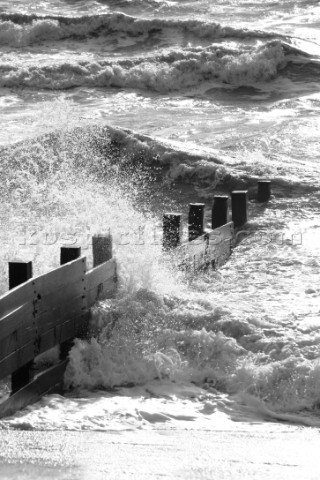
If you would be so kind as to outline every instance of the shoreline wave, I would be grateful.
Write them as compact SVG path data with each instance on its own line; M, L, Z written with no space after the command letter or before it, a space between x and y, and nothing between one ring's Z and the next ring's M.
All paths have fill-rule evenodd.
M0 66L0 87L57 90L85 87L93 88L100 87L108 87L146 90L162 93L187 89L197 87L205 82L219 82L235 86L249 86L269 82L281 74L290 77L290 72L304 65L304 75L307 79L308 70L312 80L320 69L320 62L315 61L306 54L276 40L251 48L228 48L221 46L213 45L209 47L176 48L134 58L95 60L74 60L50 62L42 64L18 65L11 61L4 61Z
M242 39L251 38L269 39L280 38L277 34L260 30L239 29L229 26L223 26L219 23L205 22L198 20L178 20L159 18L152 19L135 17L120 12L108 14L75 17L53 16L42 16L22 14L0 14L0 44L6 44L18 47L48 40L53 41L72 37L83 38L90 36L106 36L112 33L124 33L131 36L151 35L165 30L174 32L178 29L186 35L192 35L201 39L237 38Z

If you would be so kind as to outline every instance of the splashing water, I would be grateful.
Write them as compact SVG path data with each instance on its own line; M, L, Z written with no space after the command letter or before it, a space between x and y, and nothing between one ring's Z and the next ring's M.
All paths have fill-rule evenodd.
M124 13L114 12L113 3L58 5L19 3L16 11L12 6L0 10L2 62L0 99L4 114L0 165L2 218L1 291L7 290L6 261L16 255L33 261L35 275L58 266L60 245L78 243L91 264L91 235L111 231L119 276L119 288L116 298L100 303L93 308L88 340L76 340L65 377L67 397L47 396L38 404L0 423L1 428L121 430L163 425L213 422L282 420L316 426L320 399L319 382L319 183L318 179L319 55L316 10L313 5L258 5L249 12L245 1L230 6L197 1L197 5L155 1L138 2L148 14L143 18L137 14L137 2L121 2ZM219 270L186 277L175 269L161 249L161 222L163 211L178 210L185 214L188 201L204 201L208 215L214 193L229 193L234 188L249 188L250 218L227 265ZM266 176L272 180L274 196L266 207L253 201L256 179ZM304 32L305 42L293 34Z

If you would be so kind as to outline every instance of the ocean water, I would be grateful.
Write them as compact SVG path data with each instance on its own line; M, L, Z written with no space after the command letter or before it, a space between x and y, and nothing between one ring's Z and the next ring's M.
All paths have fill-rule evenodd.
M315 428L320 426L320 262L319 169L320 153L320 6L314 1L168 1L164 0L84 1L22 1L0 3L0 50L1 240L1 292L7 291L6 262L17 255L33 261L36 275L58 266L60 246L73 239L91 263L90 238L96 232L112 231L119 270L119 290L116 298L94 306L88 340L76 340L65 379L67 396L51 395L12 417L0 421L0 429L117 431L165 428L233 428L245 424L284 421ZM165 211L182 211L186 216L189 202L205 202L208 221L214 194L229 193L235 188L250 190L249 221L228 263L219 270L185 276L166 259L161 249L161 219ZM257 204L253 197L258 178L271 179L274 193L269 204Z

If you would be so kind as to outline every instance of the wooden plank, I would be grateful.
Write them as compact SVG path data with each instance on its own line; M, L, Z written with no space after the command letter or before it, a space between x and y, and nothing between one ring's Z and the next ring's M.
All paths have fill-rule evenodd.
M32 381L27 385L15 393L10 397L0 404L0 418L11 415L31 404L37 402L43 395L56 392L62 393L63 385L63 379L67 363L67 359L49 368L40 374Z
M39 353L42 353L55 346L67 340L72 339L76 337L81 338L87 333L87 329L89 317L89 312L84 312L79 318L79 316L69 319L63 323L45 332L41 336L41 340L39 344Z
M225 261L231 253L231 244L233 237L233 221L216 229L208 231L205 234L198 237L192 241L184 244L179 247L173 252L177 259L173 258L178 267L187 271L205 268L211 264L214 266L218 266L224 263Z
M81 257L46 274L33 278L21 285L14 288L0 297L0 325L4 316L5 317L12 311L16 310L24 304L34 300L38 300L38 295L43 296L47 294L51 294L57 287L61 288L66 285L85 275L86 265L86 261L85 257Z
M211 231L208 235L208 240L207 259L214 267L218 267L225 263L227 259L231 254L231 250L234 231L233 222L229 222L229 223Z
M36 336L37 332L35 323L33 325L18 329L6 337L0 340L0 361L9 355L16 350L22 347L26 344L34 340Z
M70 301L55 304L53 308L50 307L46 310L44 310L34 318L31 315L31 322L19 325L21 326L5 337L0 340L0 361L16 350L21 348L28 343L37 339L37 345L41 340L41 334L63 323L70 318L81 316L86 304L82 294L79 296L71 298Z
M69 316L73 316L76 312L81 313L81 310L86 307L86 289L85 277L83 276L77 278L75 282L69 283L68 285L60 287L48 295L41 296L41 298L37 303L37 325L40 332L48 329L48 328L60 323Z
M116 263L115 259L112 259L86 272L86 289L89 290L93 288L107 280L116 276Z
M50 295L59 288L61 288L71 283L75 283L77 279L84 277L86 272L86 257L81 257L71 262L67 263L48 273L44 275L34 278L36 294L42 297L46 295Z
M81 295L72 298L68 301L60 304L56 304L53 308L48 308L47 310L43 310L37 317L36 321L37 329L38 334L40 335L50 329L60 325L70 318L73 318L81 315L86 308L86 299Z
M68 339L81 335L86 328L88 320L88 314L85 310L80 317L76 316L55 327L48 330L32 340L19 349L16 350L1 360L0 365L0 378L3 378L27 363L28 362L34 359L35 356L42 353Z
M234 229L233 222L230 222L226 224L209 232L208 231L209 244L212 245L216 244L216 245L223 241L223 240L232 239L234 234Z
M33 313L34 309L32 301L27 302L9 313L5 316L1 318L0 323L0 338L3 338L9 335L15 331L20 328L27 328L32 323L33 319Z
M34 351L34 343L35 342L31 341L25 345L20 349L16 350L12 353L1 360L0 365L0 379L2 379L30 361L34 359L35 356Z
M44 276L36 278L36 284L40 279L42 290L35 290L37 294L36 299L31 303L26 304L8 315L0 321L0 328L2 331L0 338L0 361L16 350L20 349L29 342L38 337L37 343L39 343L39 336L43 332L53 327L57 324L61 324L69 318L81 315L83 309L86 304L84 295L85 289L83 262L73 262L67 266L68 279L70 274L75 273L75 277L71 277L71 282L66 285L61 285L61 283L55 283L55 280L60 278L61 270L60 268ZM51 291L46 295L40 294L44 291L48 291L46 287L49 283L51 287Z
M0 319L12 311L17 309L22 305L33 299L35 292L34 283L34 279L31 279L19 286L18 286L7 292L0 297Z
M113 278L111 278L88 291L87 292L87 302L88 308L89 308L94 305L97 301L113 297L116 291L117 285Z
M189 242L184 244L175 251L178 257L177 264L178 268L185 270L192 270L200 268L204 266L207 248L208 240L207 234L204 234Z
M92 306L95 302L104 298L110 298L115 292L117 284L116 275L116 263L114 259L112 259L100 265L87 272L86 277L86 286L87 304L88 308Z

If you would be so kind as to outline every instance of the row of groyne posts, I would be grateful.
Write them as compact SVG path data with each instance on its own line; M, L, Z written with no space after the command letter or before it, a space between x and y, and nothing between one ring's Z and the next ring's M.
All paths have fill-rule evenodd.
M245 225L248 219L248 190L236 190L231 192L231 217L232 221L229 221L229 196L225 195L218 195L214 196L211 216L211 228L205 228L205 203L193 203L189 204L188 226L188 242L182 242L182 213L174 213L176 212L165 213L163 217L163 247L165 251L174 253L177 265L180 269L192 271L205 268L210 266L215 267L222 265L231 253L235 230ZM270 199L271 193L271 182L268 180L259 180L257 187L257 194L256 198L258 202L266 202Z
M0 297L0 381L7 377L11 379L11 396L0 402L0 418L11 414L38 400L42 395L62 390L64 374L68 359L68 355L75 338L83 338L87 336L90 316L90 309L98 300L114 297L117 287L117 265L112 253L112 237L110 233L94 235L92 241L93 267L87 270L86 257L81 256L81 247L60 247L60 266L53 270L37 277L33 277L32 263L20 260L9 262L9 291ZM189 267L199 268L210 265L217 268L230 256L234 229L244 225L247 221L248 191L238 191L231 193L232 221L228 223L228 196L215 196L212 211L212 229L204 229L204 204L190 204L189 219L188 242L181 242L181 231L182 213L168 213L164 214L163 235L163 247L165 251L175 253L168 258L173 261L178 258L178 266L188 270ZM38 373L34 373L34 361L42 354L56 346L60 347L59 363L45 368ZM270 181L259 181L257 199L260 203L269 201L271 190Z

